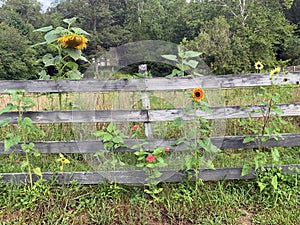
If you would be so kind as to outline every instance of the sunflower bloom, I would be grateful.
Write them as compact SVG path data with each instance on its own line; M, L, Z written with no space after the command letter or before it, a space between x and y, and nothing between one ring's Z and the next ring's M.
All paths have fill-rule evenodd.
M65 158L63 154L59 153L60 158L56 160L58 161L62 164L68 164L71 162L66 158Z
M76 49L81 50L85 49L87 47L86 43L88 42L88 39L82 35L74 34L68 34L56 39L58 43L59 42L60 42L62 47L64 48L71 47Z
M262 70L264 66L263 65L260 61L257 61L255 64L255 69L260 70Z
M271 70L270 74L270 78L272 78L274 75L279 73L281 69L279 68L281 67L276 67L275 69Z
M204 90L201 88L194 88L193 92L193 96L194 100L199 101L203 99L204 97Z

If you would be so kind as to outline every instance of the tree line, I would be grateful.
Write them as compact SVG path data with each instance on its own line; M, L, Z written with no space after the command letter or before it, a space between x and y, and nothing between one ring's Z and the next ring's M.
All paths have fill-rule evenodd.
M36 0L1 0L2 5L0 9L0 79L37 79L42 66L41 57L47 53L52 51L51 47L43 46L32 48L33 44L41 42L43 35L33 30L50 25L57 26L64 26L62 19L76 17L76 26L80 27L91 34L87 48L84 52L85 57L90 60L99 56L111 48L130 42L145 40L162 40L182 45L191 50L202 52L202 58L215 74L232 74L248 72L254 72L254 63L258 61L262 62L267 70L278 66L295 65L300 64L300 0L193 0L71 0L56 0L46 12L42 12L42 5ZM83 71L85 65L81 65Z

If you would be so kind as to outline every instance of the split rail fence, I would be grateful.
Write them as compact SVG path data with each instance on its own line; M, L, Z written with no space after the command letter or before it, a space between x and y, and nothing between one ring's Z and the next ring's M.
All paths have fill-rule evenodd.
M116 80L39 80L25 81L21 80L11 81L4 80L0 82L0 94L4 94L6 90L25 90L29 93L49 93L108 92L140 92L185 90L200 87L204 89L217 89L265 86L270 86L271 82L267 74L245 74L239 75L201 76L195 77L169 78L124 79ZM25 112L22 116L31 118L33 122L38 124L53 123L77 123L140 122L147 124L146 129L152 122L163 121L173 121L178 118L186 120L192 119L194 115L186 115L181 108L170 109L108 110L34 111ZM96 140L74 141L57 141L35 142L35 147L43 154L94 153L103 148L103 142ZM77 180L80 184L94 184L106 182L108 171L82 171L80 172L43 172L43 178L47 180L58 176L58 183L68 183L73 180ZM211 107L212 115L201 112L196 114L208 119L224 119L249 118L249 112L258 109L266 109L267 105L251 105L247 108L242 107L238 106L223 106ZM205 181L243 179L254 179L254 171L248 175L241 177L242 166L231 168L218 168L214 169L200 168L197 177ZM212 143L218 145L221 150L247 148L258 148L258 143L243 143L245 136L227 136L223 137L211 137ZM133 171L109 171L111 177L117 177L118 183L131 184L139 184L147 178L143 170L135 170ZM284 133L282 139L276 140L270 136L263 145L267 147L286 146L300 146L300 133ZM300 117L300 101L289 104L279 104L283 117ZM28 183L28 173L4 173L0 172L0 178L6 182L19 183ZM177 170L164 170L161 178L166 177L163 182L179 182L186 178L187 174L183 171ZM300 73L290 73L285 75L285 80L279 79L277 83L299 85ZM17 154L24 154L19 146L4 152L4 144L0 141L0 154L9 154L13 151ZM171 146L171 140L149 140L152 146ZM0 121L7 117L12 117L11 123L16 123L18 116L17 112L8 112L0 115ZM282 165L282 167L286 172L296 172L296 168L300 168L300 164ZM129 139L124 142L131 146L137 142L133 139ZM143 104L151 104L146 94ZM260 113L255 114L251 117L263 117ZM131 149L120 149L120 151L135 151ZM33 175L34 180L38 179L37 175Z

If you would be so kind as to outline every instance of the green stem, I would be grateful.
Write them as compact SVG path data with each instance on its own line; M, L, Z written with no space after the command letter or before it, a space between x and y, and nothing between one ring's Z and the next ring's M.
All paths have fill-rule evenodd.
M262 150L262 141L261 139L265 134L266 127L269 121L271 114L271 109L273 102L273 100L272 96L274 95L274 89L273 87L272 91L270 99L269 99L267 107L268 107L267 110L266 116L264 116L264 121L262 130L261 134L261 138L259 140L259 149Z
M26 163L27 163L29 179L30 179L30 183L31 187L33 185L32 174L30 162L28 153L29 152L25 151ZM19 121L22 121L23 119L23 115L21 109L21 100L22 102L21 98L18 98L17 106L19 117ZM23 144L26 144L27 140L27 135L26 128L22 127L21 131L23 142Z

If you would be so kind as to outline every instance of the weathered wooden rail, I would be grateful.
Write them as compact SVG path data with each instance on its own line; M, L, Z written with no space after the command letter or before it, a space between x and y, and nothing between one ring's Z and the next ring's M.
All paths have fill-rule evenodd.
M272 84L267 74L247 74L243 75L233 75L173 78L169 79L163 78L108 80L56 80L44 81L40 80L26 81L0 81L0 94L4 94L6 90L23 89L30 93L106 92L132 92L139 91L145 93L151 91L164 91L185 90L200 87L204 89L216 89L242 87L268 86ZM162 109L92 110L48 111L27 111L22 116L31 118L33 122L38 124L51 123L64 123L133 122L142 122L146 124L164 121L173 121L179 118L190 121L195 115L210 119L229 119L255 117L262 117L258 110L266 110L267 105L251 105L246 108L239 106L213 106L211 114L200 111L186 113L183 108ZM59 173L43 172L43 179L50 179L56 176L59 183L68 183L72 180L78 180L79 183L90 184L105 182L109 180L116 180L120 183L140 184L145 182L146 176L142 170L134 170L130 171L117 171L69 172ZM103 148L103 142L94 140L72 140L68 141L57 141L35 142L35 147L43 154L66 153L94 153ZM250 179L254 177L254 173L241 177L241 167L234 168L218 168L214 170L202 168L198 171L198 177L206 181L210 180L233 179ZM223 137L211 137L211 141L222 150L242 148L257 148L260 144L255 142L243 143L245 136L227 136ZM279 140L269 137L267 141L262 143L264 147L289 146L300 146L300 133L286 133ZM289 104L281 104L277 106L283 111L281 116L290 117L300 117L300 102L294 102ZM186 178L186 172L178 170L164 170L160 179L166 182L178 182ZM5 182L22 183L28 182L28 173L4 173L0 172L0 176ZM289 73L277 79L277 84L286 84L299 85L300 73ZM163 140L149 139L148 144L153 149L158 146L163 147L171 146L174 140ZM129 148L118 148L118 152L133 152L132 146L145 140L128 139L124 141ZM4 152L4 144L0 141L0 154L20 154L24 153L19 145ZM0 120L11 117L11 123L17 123L18 114L14 112L8 112L0 115ZM300 168L300 164L293 165L282 165L283 169L288 172L295 172L295 168ZM173 151L185 151L186 146L181 144ZM39 178L34 174L34 180Z

